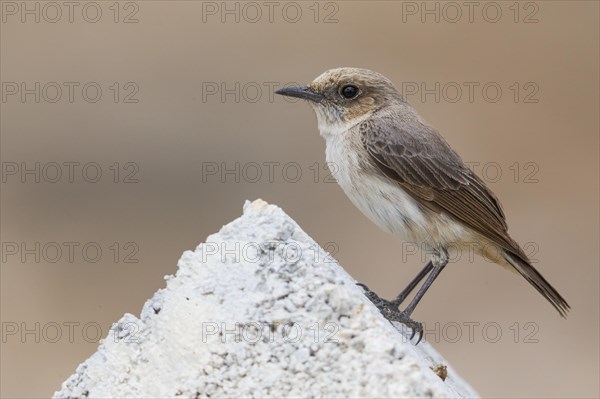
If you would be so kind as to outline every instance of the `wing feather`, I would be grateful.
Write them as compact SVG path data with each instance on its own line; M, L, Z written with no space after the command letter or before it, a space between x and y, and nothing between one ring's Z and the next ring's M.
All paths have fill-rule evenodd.
M404 120L393 115L371 117L359 126L362 143L381 171L394 180L421 204L437 212L443 212L507 250L525 256L519 245L509 237L504 213L498 200L485 183L472 172L443 138L431 127L417 120Z

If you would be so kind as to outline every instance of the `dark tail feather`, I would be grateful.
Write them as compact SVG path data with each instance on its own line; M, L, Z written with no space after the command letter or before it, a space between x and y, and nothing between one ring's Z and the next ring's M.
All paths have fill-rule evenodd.
M504 257L516 270L520 274L539 292L552 304L563 318L566 318L566 314L570 310L570 306L565 300L537 270L530 264L528 260L510 252L505 252Z

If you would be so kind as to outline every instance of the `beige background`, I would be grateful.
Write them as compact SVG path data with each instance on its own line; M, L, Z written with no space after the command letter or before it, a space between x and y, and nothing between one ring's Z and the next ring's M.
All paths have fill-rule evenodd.
M73 263L65 256L55 263L48 262L49 253L37 264L31 255L24 261L6 252L1 268L2 331L15 327L32 329L40 322L40 343L34 335L5 335L1 345L1 397L48 397L98 346L82 337L82 325L97 322L103 333L126 312L138 315L145 300L164 285L163 276L175 272L178 257L240 214L244 199L262 198L283 208L316 240L337 249L335 256L354 277L391 298L421 267L420 255L403 256L402 244L379 230L355 209L336 184L324 182L324 143L318 134L314 115L306 104L270 98L265 82L308 82L328 67L357 66L378 70L400 85L405 82L480 84L471 103L465 91L458 102L450 102L451 91L436 102L432 95L408 97L429 122L438 128L466 161L500 166L502 178L489 184L503 202L513 237L527 246L542 272L559 290L574 308L565 322L525 280L479 259L472 262L466 257L447 268L413 315L433 330L437 322L441 335L426 334L431 342L484 397L599 397L599 186L598 166L599 9L597 1L553 1L521 4L517 24L511 2L499 2L503 16L494 24L483 19L481 2L469 23L466 7L461 21L450 23L452 8L438 22L403 13L406 3L390 1L336 2L334 6L319 5L319 22L314 23L313 2L298 2L303 15L297 24L282 18L283 3L278 3L272 24L265 15L255 23L209 16L203 23L201 2L137 2L137 23L121 23L134 7L121 5L120 23L113 22L112 2L99 2L104 14L98 23L85 22L78 7L70 24L65 15L55 24L6 14L1 29L1 80L6 83L97 82L104 91L100 102L87 103L76 88L73 104L64 97L56 103L11 95L1 105L1 156L6 168L11 163L98 162L104 175L98 184L84 182L79 168L72 184L65 177L57 183L7 176L1 187L1 241L5 244L98 243L104 254L98 263L86 262L77 249ZM203 183L202 168L209 162L243 165L270 162L298 162L304 175L296 184L286 181L279 166L271 183L265 174L257 183L209 176ZM203 99L203 82L263 85L262 99L250 103L251 91L236 104L233 95ZM113 183L110 164L136 162L138 184ZM114 103L109 85L135 82L139 103ZM136 243L138 264L114 262L110 245ZM480 87L492 81L502 88L502 98L494 103L483 98ZM494 330L481 331L488 322L500 328L503 335L493 344ZM62 325L62 336L53 344L54 331L51 323ZM310 166L316 162L322 170L316 184ZM324 16L336 10L337 23L323 23ZM64 323L77 323L71 343ZM536 103L525 102L525 96L537 87ZM471 344L466 323L477 323ZM454 344L455 327L460 324L463 336ZM516 103L513 95L515 81L521 87ZM531 12L538 23L522 23ZM487 169L487 180L494 179L494 169ZM94 342L95 329L90 328L87 337ZM514 162L521 171L515 183ZM515 344L514 323L521 332ZM529 172L537 182L525 182Z

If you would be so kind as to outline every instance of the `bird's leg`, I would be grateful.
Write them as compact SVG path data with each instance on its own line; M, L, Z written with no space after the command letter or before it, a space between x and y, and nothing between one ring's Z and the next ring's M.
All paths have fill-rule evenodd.
M430 273L433 268L433 264L430 260L425 266L419 273L409 284L391 303L398 307L414 289L421 281L422 279Z
M447 264L448 262L448 255L445 250L441 250L439 254L434 259L432 262L432 270L425 282L417 292L415 296L408 306L402 311L407 317L411 317L410 316L425 293L433 283L438 276Z
M414 321L410 317L415 308L426 292L441 272L448 262L448 255L445 249L440 249L436 255L409 284L393 301L388 301L380 297L363 284L358 284L365 289L365 294L369 299L379 309L383 316L391 322L398 321L412 329L412 333L411 340L418 331L419 337L417 344L420 342L423 336L423 328L422 323ZM402 311L397 308L427 274L429 274L425 282L406 309Z
M365 294L381 311L383 307L392 309L393 308L398 309L399 306L421 281L422 279L430 273L433 268L433 264L430 260L423 269L419 273L399 295L392 301L388 301L384 299L379 297L376 293L372 291L365 285L361 283L357 283L365 290Z
M419 273L399 295L392 301L388 301L379 297L376 293L370 290L366 285L360 283L356 284L360 286L365 290L365 295L375 304L379 306L385 304L386 306L398 308L399 306L421 281L422 279L430 273L433 268L433 264L430 260L423 269Z

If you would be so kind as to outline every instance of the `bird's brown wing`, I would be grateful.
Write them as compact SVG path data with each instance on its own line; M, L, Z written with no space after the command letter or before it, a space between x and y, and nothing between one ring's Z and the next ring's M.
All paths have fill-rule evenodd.
M498 200L479 178L469 169L441 136L432 128L424 124L414 116L404 119L398 115L389 114L370 118L358 127L363 144L379 169L396 182L422 205L436 212L443 212L483 236L504 250L504 259L548 300L564 318L570 307L558 292L533 266L517 243L509 237L504 215Z
M496 197L475 174L471 171L443 138L432 128L415 119L406 120L393 115L373 116L358 127L363 144L379 169L398 184L422 205L438 213L443 212L505 249L526 257L516 242L508 236L505 216Z

